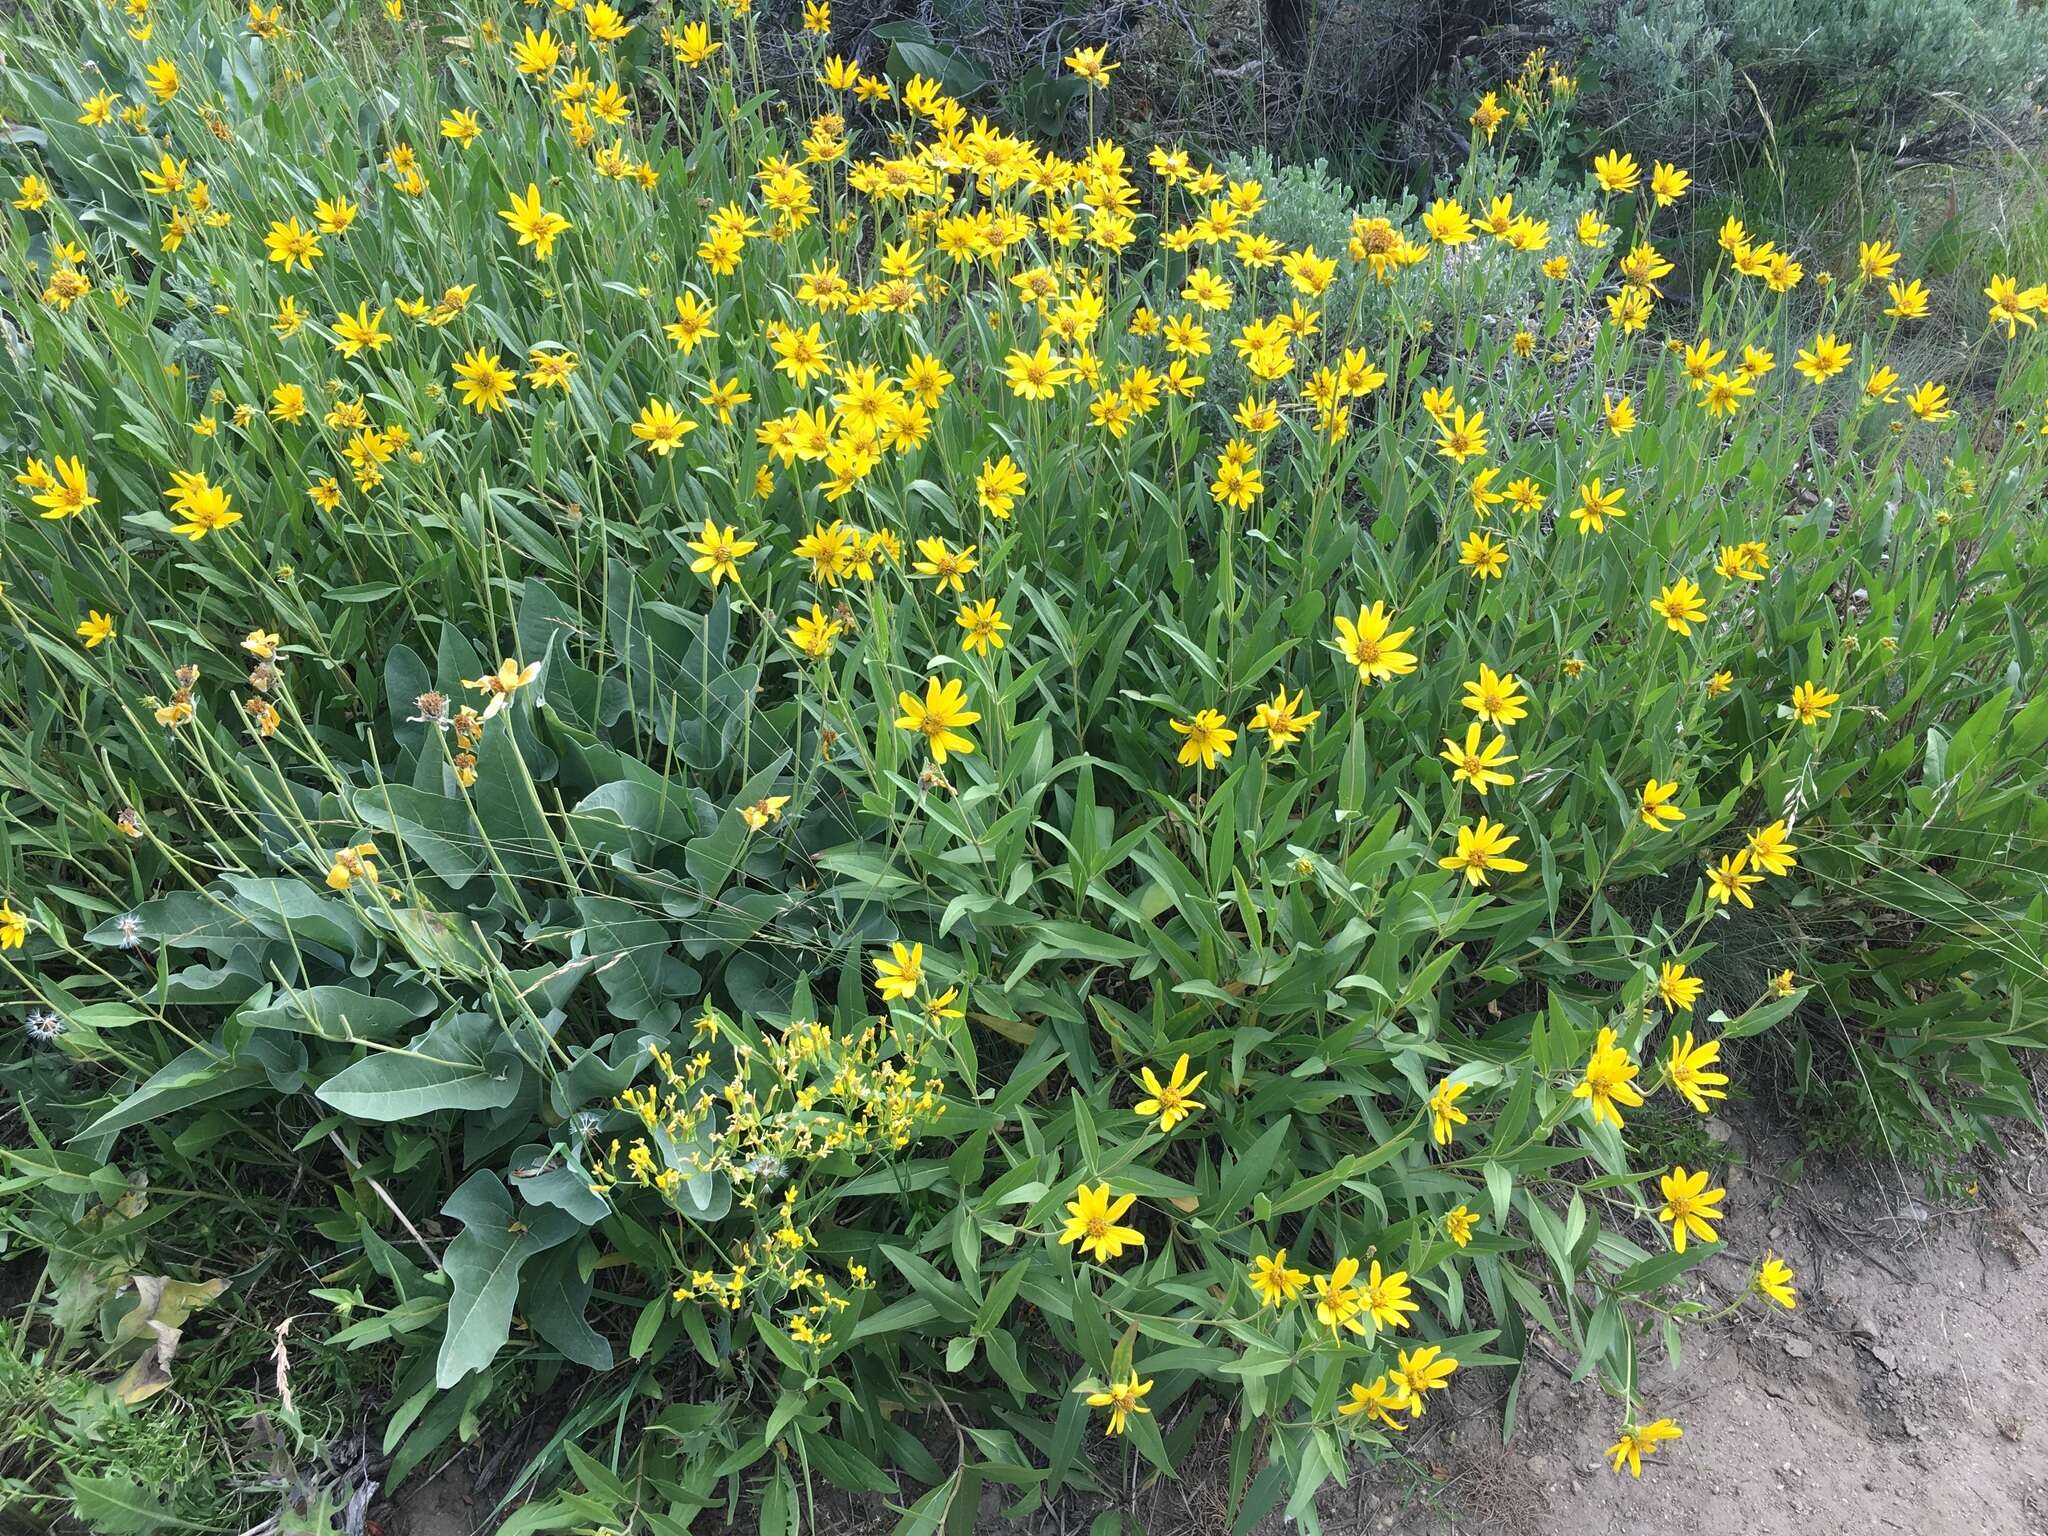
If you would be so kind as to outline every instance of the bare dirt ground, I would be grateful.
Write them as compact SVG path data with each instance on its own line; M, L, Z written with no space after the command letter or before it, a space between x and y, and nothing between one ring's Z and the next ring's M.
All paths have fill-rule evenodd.
M1498 1396L1477 1375L1407 1441L1405 1460L1360 1471L1318 1506L1329 1536L1399 1531L1406 1536L1809 1536L2048 1536L2048 1213L2048 1151L2031 1142L1988 1171L1963 1203L1943 1210L1927 1202L1917 1180L1893 1168L1795 1161L1799 1146L1787 1130L1754 1116L1745 1126L1725 1119L1730 1252L1690 1274L1685 1295L1717 1310L1745 1287L1755 1257L1767 1244L1798 1272L1799 1306L1792 1314L1753 1302L1725 1323L1685 1330L1682 1363L1675 1371L1655 1344L1644 1350L1642 1390L1652 1414L1675 1418L1685 1435L1646 1460L1641 1481L1613 1473L1603 1455L1621 1421L1618 1404L1593 1381L1571 1382L1570 1361L1545 1342L1532 1350L1514 1442L1500 1444ZM1128 1484L1120 1499L1064 1501L1020 1526L1002 1520L991 1495L974 1528L1017 1535L1085 1531L1104 1509L1122 1507L1149 1536L1226 1533L1220 1453L1172 1480ZM471 1500L458 1464L399 1503L385 1527L396 1536L468 1536L486 1529L491 1500ZM819 1536L889 1532L898 1516L871 1501L819 1511ZM1117 1486L1118 1464L1103 1463L1104 1482ZM1260 1536L1280 1536L1282 1524L1269 1519Z

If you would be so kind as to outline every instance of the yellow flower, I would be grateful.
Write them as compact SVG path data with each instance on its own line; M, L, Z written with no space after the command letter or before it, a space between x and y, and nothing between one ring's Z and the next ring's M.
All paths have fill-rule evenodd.
M1350 1417L1364 1416L1369 1423L1377 1423L1390 1430L1403 1432L1407 1426L1393 1416L1393 1412L1411 1406L1406 1387L1387 1373L1383 1373L1370 1384L1352 1383L1349 1388L1349 1399L1338 1406L1339 1415Z
M1582 536L1604 532L1608 519L1620 520L1626 517L1626 509L1621 506L1625 488L1618 486L1611 491L1605 490L1602 478L1596 477L1578 487L1582 503L1571 511L1570 516Z
M322 233L332 236L342 236L353 223L359 211L359 206L344 196L338 196L331 200L321 199L316 200L314 211L315 223Z
M1398 1365L1391 1375L1405 1387L1409 1395L1408 1410L1412 1418L1419 1418L1425 1411L1425 1394L1432 1390L1447 1390L1450 1377L1457 1370L1459 1362L1454 1358L1444 1355L1439 1345L1420 1346L1412 1352L1397 1351Z
M1653 1453L1660 1443L1682 1437L1682 1430L1667 1418L1639 1427L1633 1425L1623 1429L1619 1439L1607 1452L1615 1472L1619 1473L1625 1464L1633 1477L1641 1478L1641 1456Z
M39 480L42 492L31 498L34 504L46 510L39 515L46 520L57 520L81 514L87 508L98 504L98 498L90 495L86 470L78 457L53 456L50 467Z
M1890 278L1902 255L1897 248L1884 239L1872 242L1859 242L1858 253L1859 276L1866 280L1885 280Z
M1472 1086L1467 1082L1456 1082L1447 1079L1440 1081L1426 1103L1431 1115L1433 1140L1439 1145L1448 1145L1453 1139L1455 1126L1467 1123L1469 1118L1457 1105L1457 1100Z
M1446 1233L1457 1247L1462 1248L1468 1245L1478 1222L1479 1217L1461 1202L1459 1205L1444 1214L1443 1219Z
M499 353L486 353L481 348L469 350L453 370L462 403L473 407L479 415L502 410L513 390L515 379L513 372L503 366Z
M644 408L639 418L631 427L631 434L643 442L652 455L667 457L698 424L694 421L683 417L666 401L653 397Z
M1439 857L1439 867L1462 872L1468 884L1475 887L1487 885L1489 872L1516 873L1526 871L1529 865L1525 861L1504 856L1507 850L1520 841L1518 837L1506 833L1504 825L1492 822L1482 815L1475 825L1459 827L1455 852Z
M1004 375L1014 396L1029 401L1045 401L1054 398L1060 386L1071 380L1072 372L1054 357L1049 339L1042 338L1035 352L1012 350L1005 359Z
M1617 1042L1615 1030L1602 1027L1579 1084L1572 1089L1574 1098L1588 1099L1596 1125L1605 1119L1618 1130L1622 1127L1621 1107L1638 1107L1644 1102L1641 1092L1633 1085L1639 1069Z
M1276 1308L1295 1301L1306 1287L1309 1278L1306 1273L1288 1266L1286 1248L1281 1248L1270 1256L1260 1255L1253 1258L1249 1267L1248 1283L1260 1300L1262 1308Z
M1663 587L1650 604L1653 611L1664 619L1668 630L1689 637L1692 624L1704 622L1706 611L1700 587L1689 579L1683 577Z
M1608 193L1629 193L1635 191L1640 182L1640 167L1630 153L1609 150L1596 157L1593 168L1596 179L1602 190Z
M1094 88L1106 89L1110 82L1108 76L1121 65L1105 62L1106 47L1079 47L1063 60L1068 68Z
M1381 1327L1398 1328L1409 1326L1407 1314L1421 1310L1418 1303L1412 1300L1408 1274L1404 1271L1383 1272L1380 1262L1375 1258L1371 1263L1366 1285L1361 1288L1361 1306Z
M1680 962L1661 962L1657 986L1658 995L1668 1009L1691 1012L1704 985L1704 979L1689 974L1685 965Z
M1783 818L1749 834L1745 849L1753 866L1771 876L1786 876L1798 864L1795 855L1799 848L1789 842L1787 823Z
M1666 826L1686 819L1684 812L1673 803L1679 788L1677 781L1661 782L1652 777L1646 781L1641 792L1639 814L1643 823L1655 830L1664 830Z
M1672 165L1659 161L1653 165L1651 180L1652 195L1658 207L1669 207L1676 203L1688 190L1692 179L1688 173Z
M373 843L366 842L339 850L333 856L325 881L329 888L344 893L360 878L375 886L378 876L376 865L371 861L377 851Z
M1082 1252L1102 1262L1114 1262L1127 1247L1143 1246L1145 1239L1139 1230L1119 1224L1135 1202L1135 1193L1114 1197L1107 1181L1091 1187L1084 1182L1077 1187L1075 1199L1066 1204L1067 1222L1059 1240L1062 1245L1079 1245Z
M1754 902L1748 893L1748 888L1761 882L1764 877L1747 869L1750 854L1745 849L1731 856L1724 856L1708 869L1708 895L1710 900L1725 906L1734 901L1746 908L1754 908Z
M175 64L166 58L158 57L148 68L145 75L145 86L160 104L169 102L176 96L180 88L180 77Z
M1923 421L1933 423L1951 419L1955 414L1951 408L1946 386L1927 380L1908 395L1905 403L1914 415Z
M77 626L75 632L82 641L85 649L90 650L115 637L115 623L111 614L105 614L95 609L89 611L88 618Z
M1897 319L1924 319L1930 310L1930 295L1920 280L1915 279L1902 284L1894 280L1887 285L1887 294L1890 301L1883 313Z
M1439 198L1421 215L1421 222L1425 231L1433 241L1449 249L1476 239L1470 216L1456 200Z
M1482 580L1502 578L1508 562L1508 549L1504 542L1495 540L1484 530L1475 530L1461 541L1459 548L1459 563L1472 571L1476 579Z
M1006 453L995 459L984 461L976 480L977 500L982 507L998 519L1007 519L1016 502L1026 490L1026 477Z
M1710 1041L1696 1044L1692 1032L1673 1036L1671 1053L1667 1066L1667 1076L1674 1090L1698 1112L1704 1114L1711 1111L1710 1099L1726 1099L1725 1085L1729 1080L1726 1074L1715 1069L1719 1061L1721 1041Z
M1690 1235L1706 1242L1717 1242L1718 1234L1710 1222L1724 1218L1717 1207L1727 1194L1724 1189L1708 1189L1708 1171L1688 1172L1682 1164L1660 1177L1660 1188L1665 1201L1658 1211L1658 1219L1671 1224L1674 1251L1685 1253Z
M1801 349L1797 354L1794 369L1816 385L1825 383L1848 366L1853 356L1853 349L1849 343L1840 341L1833 333L1823 333L1816 336L1810 349Z
M1334 1333L1346 1331L1363 1336L1365 1329L1357 1314L1364 1308L1364 1292L1352 1283L1361 1267L1357 1259L1348 1257L1340 1260L1329 1274L1315 1276L1316 1299L1314 1309L1317 1322Z
M721 581L728 579L739 580L737 562L758 548L758 541L741 539L736 525L722 530L715 520L707 519L699 536L685 545L698 557L692 562L691 571L696 574L709 573L711 585L715 590Z
M1228 758L1237 733L1228 727L1224 716L1214 709L1197 710L1190 721L1169 720L1170 729L1183 738L1176 758L1183 767L1199 762L1204 770L1214 770L1219 758Z
M1110 1412L1105 1434L1109 1436L1124 1434L1129 1415L1150 1413L1141 1400L1151 1389L1154 1383L1150 1380L1140 1381L1134 1370L1124 1381L1110 1384L1106 1389L1089 1393L1086 1398L1087 1405L1094 1408L1108 1408Z
M1233 439L1218 464L1215 479L1209 490L1218 504L1241 510L1249 509L1265 489L1262 472L1258 465L1250 461L1251 446L1240 439ZM1234 457L1232 449L1242 450Z
M1810 680L1795 685L1789 707L1801 725L1812 727L1831 717L1831 706L1839 702L1841 696Z
M899 692L898 704L903 713L894 721L895 728L923 732L935 762L942 766L952 754L967 755L976 750L973 741L961 732L963 727L979 722L979 712L967 709L964 684L956 678L943 682L934 677L928 678L926 692L922 700L910 692Z
M523 38L513 43L512 52L516 68L521 75L543 76L552 72L560 61L562 53L561 47L548 28L536 33L529 24L524 30Z
M786 637L794 648L813 659L821 659L829 654L838 636L843 632L844 626L841 621L827 617L815 602L808 615L799 615L794 623L786 632Z
M2016 280L2003 274L1994 274L1983 292L1991 301L1987 316L1992 325L2004 325L2008 339L2016 334L2016 325L2022 324L2034 329L2037 325L2033 312L2048 305L2048 285L2038 285L2021 290Z
M0 950L22 948L28 932L28 921L25 915L17 912L11 907L11 898L0 900Z
M302 227L295 215L287 222L273 221L265 238L269 260L280 263L288 275L297 265L311 272L314 259L323 254L316 232Z
M907 1000L915 996L923 981L923 948L921 942L907 947L897 942L892 944L890 957L878 957L874 962L877 989L885 1001Z
M1355 620L1340 614L1334 620L1337 635L1336 644L1346 661L1356 667L1360 682L1383 682L1415 672L1418 664L1417 657L1399 647L1415 633L1413 627L1392 630L1393 612L1376 600L1369 608L1362 608Z
M716 338L719 334L711 325L717 314L715 307L694 293L687 293L673 299L677 319L664 325L663 330L683 355L689 356L702 341ZM808 380L798 380L800 385Z
M483 128L478 112L471 108L458 108L445 115L438 126L442 137L453 141L466 150L472 146L482 134Z
M1277 751L1289 746L1306 735L1308 726L1320 718L1320 710L1302 711L1306 690L1297 690L1291 701L1283 684L1272 699L1257 704L1247 729L1267 732L1269 751Z
M1156 1118L1158 1131L1169 1134L1175 1126L1205 1107L1194 1093L1206 1076L1206 1071L1187 1078L1190 1057L1184 1052L1178 1058L1167 1081L1163 1084L1149 1066L1141 1068L1140 1081L1148 1096L1134 1104L1134 1111L1143 1118Z
M1489 666L1482 663L1477 678L1464 683L1463 706L1477 715L1483 721L1501 728L1513 725L1527 716L1527 696L1520 691L1520 684L1513 673L1498 674Z
M1776 1257L1767 1250L1753 1284L1759 1292L1789 1310L1796 1308L1796 1294L1793 1271L1784 1261Z
M1006 646L1002 635L1011 628L1005 621L994 598L964 603L956 616L956 624L967 633L961 644L969 653L987 655L990 648L1002 649Z
M1468 418L1462 407L1455 407L1442 426L1442 433L1437 445L1439 453L1460 463L1471 457L1485 455L1488 444L1483 412L1475 412Z
M537 183L530 182L524 198L515 192L508 207L497 214L516 234L518 247L532 246L534 259L544 261L550 259L556 239L573 226L563 214L542 208Z
M1504 736L1496 734L1491 742L1481 747L1482 724L1476 721L1469 725L1463 743L1451 738L1443 738L1444 750L1438 755L1453 766L1453 782L1470 784L1483 799L1491 787L1513 785L1514 777L1498 770L1501 766L1519 760L1515 755L1503 755L1509 743Z
M534 663L521 666L514 658L502 658L498 670L472 680L464 680L465 688L485 693L490 697L482 718L488 720L503 709L518 690L531 684L540 674L542 664Z
M184 520L173 525L172 531L196 543L210 533L217 532L241 520L242 514L231 509L231 495L221 488L211 484L203 474L173 472L174 486L167 494L171 501L173 511L181 515Z
M918 540L917 548L922 558L913 563L912 569L919 575L935 578L939 591L950 589L957 593L964 593L964 576L977 568L974 556L976 546L968 545L957 551L950 548L944 539L935 537Z
M373 314L365 301L352 316L345 313L337 314L332 325L335 348L345 357L351 358L366 350L374 354L392 339L390 333L383 331L380 323L385 311L380 307Z
M722 44L712 39L706 21L692 21L674 38L673 49L677 58L689 68L695 71L711 59L721 48Z

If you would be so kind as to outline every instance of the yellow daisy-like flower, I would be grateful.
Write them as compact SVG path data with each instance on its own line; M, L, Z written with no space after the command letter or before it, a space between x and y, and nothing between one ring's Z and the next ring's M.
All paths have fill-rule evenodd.
M1306 1273L1287 1265L1287 1250L1283 1248L1269 1256L1263 1255L1255 1256L1249 1266L1248 1283L1259 1298L1262 1308L1275 1308L1296 1301L1307 1285L1309 1277Z
M1267 734L1269 751L1278 751L1305 737L1309 725L1320 718L1320 710L1304 710L1305 690L1297 690L1291 700L1283 685L1278 690L1274 698L1257 705L1247 728L1253 731L1262 731Z
M1759 1292L1788 1310L1797 1308L1794 1270L1767 1250L1753 1284Z
M901 714L893 721L896 728L924 733L935 764L943 765L950 755L969 755L975 751L975 743L962 731L982 718L978 712L968 709L964 683L957 679L941 680L929 677L923 699L910 692L899 692L898 703Z
M1505 856L1506 851L1518 842L1519 838L1506 832L1504 825L1492 822L1482 815L1474 825L1462 826L1457 830L1455 851L1439 858L1440 867L1464 873L1468 885L1475 887L1488 885L1490 873L1518 873L1528 870L1526 861Z
M1178 1058L1166 1082L1162 1083L1149 1066L1141 1069L1139 1079L1148 1096L1134 1104L1134 1111L1143 1118L1156 1118L1159 1132L1170 1133L1176 1125L1198 1113L1205 1106L1194 1093L1206 1076L1206 1072L1198 1073L1191 1078L1186 1075L1191 1058L1184 1052Z
M1602 1027L1579 1084L1573 1088L1573 1097L1589 1100L1595 1123L1607 1121L1618 1130L1623 1126L1621 1107L1640 1107L1644 1101L1641 1092L1633 1085L1639 1069L1618 1044L1615 1030Z
M1716 1070L1721 1050L1720 1041L1696 1043L1692 1033L1687 1031L1673 1037L1666 1072L1667 1078L1674 1090L1696 1111L1703 1114L1711 1112L1710 1100L1726 1098L1727 1075Z
M1508 742L1504 736L1496 734L1491 742L1481 747L1482 724L1476 721L1469 725L1463 743L1451 738L1443 738L1443 751L1438 755L1453 766L1453 782L1470 784L1483 798L1491 787L1513 785L1514 777L1499 770L1503 765L1519 761L1516 755L1506 753Z
M1141 1381L1133 1371L1124 1381L1112 1384L1105 1389L1087 1394L1086 1400L1089 1407L1110 1409L1109 1417L1105 1431L1107 1436L1118 1436L1124 1433L1130 1415L1150 1413L1141 1400L1155 1384L1150 1380Z
M1469 1118L1457 1105L1457 1100L1472 1086L1467 1082L1456 1082L1446 1079L1438 1083L1426 1104L1431 1115L1433 1140L1439 1145L1448 1145L1453 1139L1455 1126L1467 1123Z
M1679 790L1678 781L1661 782L1652 777L1643 786L1640 798L1639 815L1642 822L1654 830L1665 830L1667 826L1686 820L1685 814L1674 802Z
M1135 1202L1135 1194L1113 1195L1106 1181L1091 1187L1084 1182L1077 1187L1075 1198L1066 1204L1067 1221L1059 1239L1062 1245L1078 1245L1083 1253L1105 1263L1119 1259L1127 1247L1141 1247L1146 1242L1142 1232L1120 1223Z
M693 574L708 574L714 590L723 580L739 580L738 561L754 551L759 542L741 538L736 525L722 529L715 520L707 519L699 536L685 545L697 556L690 568Z
M923 947L920 942L909 946L897 942L892 944L890 955L873 960L877 990L886 1002L914 998L923 982Z
M1199 762L1204 770L1214 770L1219 759L1227 759L1231 754L1231 744L1237 737L1237 733L1227 725L1225 717L1217 710L1205 708L1197 711L1190 721L1169 720L1170 729L1183 738L1178 749L1177 760L1184 767Z
M1710 1222L1723 1219L1718 1207L1726 1195L1725 1189L1709 1189L1709 1174L1705 1169L1689 1173L1682 1164L1660 1177L1660 1188L1665 1201L1658 1211L1658 1219L1671 1224L1674 1251L1681 1254L1687 1250L1689 1236L1705 1242L1718 1241L1718 1234Z
M1393 612L1376 600L1369 608L1361 608L1355 620L1340 613L1334 621L1337 634L1336 645L1345 660L1356 667L1360 682L1383 682L1414 672L1419 664L1416 656L1400 648L1415 632L1413 627L1393 630Z

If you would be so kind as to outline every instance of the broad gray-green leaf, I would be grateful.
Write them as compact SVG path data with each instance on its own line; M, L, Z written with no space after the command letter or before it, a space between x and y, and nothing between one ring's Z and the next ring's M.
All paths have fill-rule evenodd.
M373 996L351 988L336 986L311 986L286 994L267 1007L246 1011L240 1019L254 1029L280 1029L337 1041L385 1040L420 1016L425 1008L394 998Z
M473 1110L501 1108L514 1099L525 1068L496 1020L488 1014L462 1013L436 1023L404 1049L381 1049L328 1079L317 1091L317 1098L355 1119L383 1122L404 1120L451 1109Z
M444 1390L490 1364L507 1339L519 1288L520 1271L529 1259L569 1239L583 1229L569 1213L550 1207L532 1207L517 1213L510 1195L494 1172L482 1169L462 1184L442 1207L442 1215L462 1223L464 1230L444 1252L443 1264L452 1285L444 1338L437 1362L436 1383Z
M510 1161L509 1174L512 1186L528 1203L555 1207L568 1212L586 1227L594 1225L608 1214L611 1206L591 1189L589 1172L573 1163L565 1162L554 1149L529 1142L515 1150Z
M537 1261L527 1278L522 1293L523 1309L536 1334L572 1361L598 1371L609 1370L615 1361L610 1343L587 1322L585 1314L594 1288L591 1279L580 1272L577 1245L564 1245Z
M693 1001L701 978L694 969L669 954L668 930L660 921L642 916L630 903L610 897L584 896L577 898L576 907L584 925L582 935L585 953L595 962L595 971L615 1017L658 1027L673 1024L680 1016L683 1001Z
M215 1045L198 1045L187 1050L160 1069L117 1106L85 1128L74 1140L114 1133L266 1082L264 1067L253 1061L237 1062Z

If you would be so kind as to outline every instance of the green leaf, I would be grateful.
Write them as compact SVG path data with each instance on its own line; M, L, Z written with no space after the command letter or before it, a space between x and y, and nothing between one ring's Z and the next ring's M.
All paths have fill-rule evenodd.
M460 1186L442 1207L441 1215L462 1223L464 1230L448 1247L442 1260L453 1290L447 1311L446 1331L436 1364L436 1384L444 1390L491 1363L508 1338L521 1270L528 1260L574 1236L581 1228L571 1215L552 1207L532 1207L516 1215L512 1199L494 1172L481 1169Z
M356 1119L385 1123L411 1119L451 1109L473 1110L504 1108L516 1097L525 1068L497 1020L486 1013L458 1013L432 1026L405 1049L375 1049L371 1055L329 1078L315 1093L322 1102Z
M200 1530L204 1527L176 1516L165 1506L160 1495L146 1489L128 1474L119 1472L96 1476L65 1474L73 1503L69 1515L100 1536L147 1536L162 1530Z

